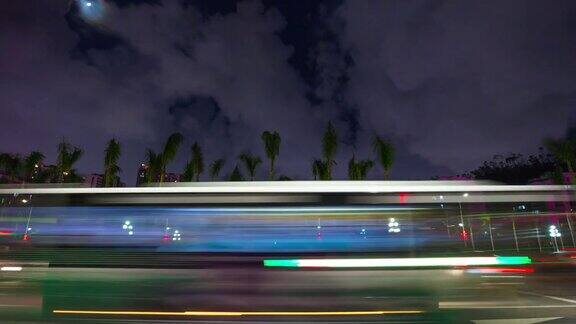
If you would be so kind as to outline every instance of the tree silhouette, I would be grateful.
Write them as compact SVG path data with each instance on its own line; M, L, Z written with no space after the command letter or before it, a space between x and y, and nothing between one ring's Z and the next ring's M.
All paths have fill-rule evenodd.
M83 156L83 152L80 148L71 146L70 144L63 140L58 146L58 153L57 162L56 166L58 174L58 182L62 183L72 181L77 181L79 177L77 176L76 171L73 167L76 162Z
M257 166L262 163L261 157L255 156L247 152L244 153L240 154L239 157L240 161L242 161L250 177L250 181L254 181Z
M361 160L357 161L354 155L350 160L348 166L348 174L349 180L365 180L370 169L374 166L374 162L370 160Z
M544 176L552 176L556 174L558 169L558 164L551 156L541 153L537 155L531 155L526 159L520 154L511 154L507 156L495 155L491 161L486 161L478 168L469 173L476 179L497 181L508 184L527 184L532 180Z
M164 182L166 172L166 168L169 162L170 162L174 159L183 140L183 136L179 133L173 133L167 140L161 155L160 158L160 174L159 181L160 183Z
M161 156L150 149L149 148L147 152L146 165L147 166L146 173L146 183L158 182L160 178L161 166Z
M373 149L377 160L380 164L383 170L384 174L384 180L388 180L390 176L390 171L392 167L394 160L394 148L392 143L378 136L376 136L373 141Z
M210 174L211 181L214 181L218 176L219 175L222 168L225 163L225 160L221 158L216 160L211 163L209 172Z
M331 177L329 173L328 163L323 160L317 159L313 161L312 166L312 172L314 176L314 180L331 180Z
M261 136L261 138L264 144L266 154L270 162L269 173L269 177L267 178L271 181L274 180L275 174L275 161L279 154L281 139L279 133L275 131L273 132L268 131L264 131Z
M229 177L229 181L244 181L244 178L238 166L236 165L233 170Z
M331 122L329 122L326 129L322 139L322 152L324 160L324 163L326 167L326 171L327 179L322 180L332 180L332 166L336 164L334 159L338 146L338 139L336 131Z
M118 165L118 161L121 153L121 148L119 143L116 139L111 139L107 144L105 151L104 166L104 187L113 187L116 183L116 179L118 174L121 170Z
M566 171L570 173L572 183L576 183L576 178L574 174L574 163L576 163L576 139L572 138L567 138L555 139L549 138L544 140L544 145L546 148L558 162L566 167Z
M204 164L202 152L200 147L196 141L191 148L192 153L192 157L190 161L186 164L185 171L183 175L184 181L191 181L193 180L198 182L200 174L204 171Z

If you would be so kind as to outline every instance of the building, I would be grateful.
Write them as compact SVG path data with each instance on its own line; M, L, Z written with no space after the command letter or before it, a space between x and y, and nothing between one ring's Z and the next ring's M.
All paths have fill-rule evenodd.
M138 169L136 184L136 186L141 186L146 184L147 182L147 173L149 168L147 164L142 162ZM181 174L177 173L166 173L164 177L164 182L180 182ZM156 181L151 181L154 182L158 182Z
M95 188L100 187L104 187L105 183L104 182L104 175L102 174L98 174L94 173L89 175L84 178L84 184L85 184L90 187ZM120 178L117 176L113 184L113 187L126 187L125 183L121 182Z
M181 174L177 173L166 173L165 177L164 182L180 182Z
M84 184L85 184L90 187L103 187L104 185L104 178L102 174L96 174L94 173L89 175L84 178Z

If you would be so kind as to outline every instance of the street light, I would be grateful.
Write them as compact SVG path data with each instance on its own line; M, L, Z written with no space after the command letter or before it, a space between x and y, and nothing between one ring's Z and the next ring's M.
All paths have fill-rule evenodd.
M132 223L128 220L127 220L123 223L122 227L123 231L127 231L127 234L131 236L134 235L134 227Z
M388 225L389 229L389 233L398 233L400 232L399 223L394 219L396 218L390 218Z
M180 241L181 239L181 234L179 230L174 230L172 240L175 241Z
M555 249L556 247L556 252L560 252L557 241L558 236L559 237L561 237L561 234L555 225L550 225L549 228L549 235L552 239L553 238Z

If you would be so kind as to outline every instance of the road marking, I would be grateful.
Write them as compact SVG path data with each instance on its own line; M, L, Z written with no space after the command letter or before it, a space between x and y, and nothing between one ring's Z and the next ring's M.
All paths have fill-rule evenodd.
M502 305L503 302L485 302L474 301L470 302L439 302L439 308L442 309L511 309L534 308L576 308L576 304L570 305Z
M576 300L572 299L565 298L554 296L547 295L531 292L523 291L519 291L520 293L537 296L543 297L556 300L565 302L573 304L576 304Z
M547 318L531 318L509 319L501 319L479 320L473 320L471 321L477 324L531 324L544 322L564 318L562 317L549 317Z
M170 323L212 323L231 324L230 320L213 320L215 319L207 320L206 319L200 320L187 319L185 320L178 320L170 319ZM114 322L123 323L158 323L158 320L145 320L141 318L137 319L122 319L116 318ZM323 324L358 324L358 321L351 322L347 321L322 321ZM310 321L303 322L299 321L298 322L292 321L282 321L283 324L309 324ZM252 320L250 321L240 320L236 320L232 323L243 323L252 324L256 323ZM362 321L361 324L381 324L381 321ZM400 323L405 324L405 321L385 321L389 324L396 323ZM438 322L426 321L418 321L418 323L436 323ZM76 318L77 321L82 320L91 320L89 319L82 319ZM265 323L263 322L256 322L259 323Z
M128 315L151 316L351 316L374 315L410 314L419 314L425 311L413 310L385 310L363 311L320 311L316 312L312 311L280 312L238 312L216 311L195 311L173 312L149 311L120 311L98 310L53 310L53 314L98 315Z

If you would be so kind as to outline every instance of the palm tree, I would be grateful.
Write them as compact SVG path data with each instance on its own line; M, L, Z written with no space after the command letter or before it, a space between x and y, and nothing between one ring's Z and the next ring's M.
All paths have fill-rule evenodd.
M71 146L70 144L63 140L58 147L58 156L56 165L57 169L58 177L58 182L63 183L69 180L73 181L77 180L76 170L73 167L76 162L82 157L84 151L79 148Z
M238 166L239 165L236 165L229 177L229 181L244 181L244 178Z
M218 176L225 162L225 160L223 159L217 159L211 163L209 171L211 180L214 181Z
M381 165L384 172L384 179L388 180L390 175L390 171L393 164L394 158L394 148L391 142L384 139L378 136L376 136L373 141L373 149L376 155L378 161Z
M261 136L262 141L264 142L265 150L267 156L270 161L269 174L269 179L270 181L274 180L275 174L275 161L279 154L279 150L281 142L281 139L279 133L275 131L273 132L268 131L264 131Z
M8 182L18 182L21 177L23 166L22 160L21 156L16 154L2 153L0 156L0 167L4 173L9 177Z
M322 152L327 170L326 169L328 178L324 180L332 180L332 166L337 163L333 160L336 153L338 145L338 139L336 131L331 122L329 122L325 132L322 139Z
M149 183L156 182L160 179L161 162L161 155L157 154L149 148L147 152L146 173L146 182Z
M355 156L353 155L348 164L348 176L349 180L357 180L358 176L358 164L355 160Z
M571 181L572 183L576 183L576 175L574 175L574 165L576 158L576 140L568 138L564 139L545 139L544 144L547 149L554 157L558 162L565 165L567 170L572 178Z
M328 169L328 163L325 161L318 159L317 159L313 161L312 167L312 171L314 176L314 180L331 180L331 178Z
M166 168L169 162L170 162L174 159L183 140L182 134L178 133L174 133L170 135L165 144L162 153L158 155L157 154L153 154L154 158L158 159L157 164L158 170L154 170L158 173L158 180L160 183L164 182L166 172ZM155 153L153 151L149 151L149 153Z
M107 142L107 146L105 150L104 167L104 187L113 187L117 182L116 180L119 172L122 171L118 165L118 161L121 153L121 148L119 142L113 138Z
M7 153L0 153L0 170L1 170L6 174L9 172L7 172L10 159L11 159L11 154Z
M36 151L32 151L24 160L24 180L30 182L36 182L38 181L37 177L42 163L45 156L40 152Z
M312 171L314 178L314 180L318 180L321 172L321 167L322 161L317 159L313 161L312 166Z
M370 160L362 160L356 161L355 156L350 159L348 166L348 172L349 180L365 180L370 169L374 166L374 162Z
M191 148L192 154L192 159L187 163L183 177L185 181L190 181L194 180L198 183L200 174L204 171L204 164L202 152L199 145L196 141Z
M250 176L250 181L254 181L257 166L262 163L262 161L260 157L249 154L251 153L246 152L239 155L239 159L244 163L245 167L248 172Z

